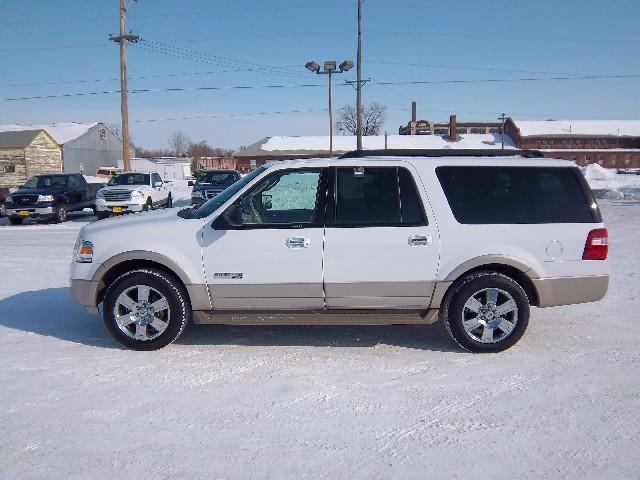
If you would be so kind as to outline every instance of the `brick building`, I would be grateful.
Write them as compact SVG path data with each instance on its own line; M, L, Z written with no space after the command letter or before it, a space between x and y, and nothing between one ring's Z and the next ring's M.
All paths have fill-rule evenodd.
M406 125L400 126L398 131L399 135L432 135L451 136L450 129L451 122L435 122L428 120L417 120L417 109L416 102L412 102L412 120ZM501 130L501 124L492 122L456 122L457 134L500 134Z
M573 161L582 166L592 163L597 163L607 168L640 168L640 121L634 120L569 120L525 121L508 118L505 127L505 133L511 137L519 148L540 150L547 157L560 158Z

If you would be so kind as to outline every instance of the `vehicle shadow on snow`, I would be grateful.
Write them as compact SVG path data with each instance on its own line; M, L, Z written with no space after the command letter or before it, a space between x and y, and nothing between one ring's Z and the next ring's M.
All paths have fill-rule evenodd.
M77 304L72 300L69 288L51 288L42 290L23 292L0 300L0 325L17 330L58 338L62 340L93 346L116 348L117 345L110 336L103 323L98 317L87 314L82 306Z
M238 326L216 325L190 325L175 344L190 345L293 346L328 347L370 347L381 344L417 349L453 352L463 352L449 338L439 322L434 325L348 326ZM50 288L42 290L23 292L0 300L0 325L13 329L48 336L75 343L105 348L123 349L109 334L101 318L86 313L83 307L74 303L68 288Z

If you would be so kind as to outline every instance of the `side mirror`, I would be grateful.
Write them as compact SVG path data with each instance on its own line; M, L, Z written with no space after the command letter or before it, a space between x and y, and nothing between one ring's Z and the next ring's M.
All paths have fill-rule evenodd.
M273 208L272 205L272 196L270 195L263 195L262 198L262 205L265 210L269 210Z
M158 182L154 182L153 185L154 188L158 188L162 187L163 183L164 182L160 181Z

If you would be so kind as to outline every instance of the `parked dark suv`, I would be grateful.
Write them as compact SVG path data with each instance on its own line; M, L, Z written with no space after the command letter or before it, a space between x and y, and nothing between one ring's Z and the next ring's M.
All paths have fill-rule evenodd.
M197 175L191 198L193 205L198 205L214 197L241 178L239 172L235 170L228 170L217 169L202 171Z

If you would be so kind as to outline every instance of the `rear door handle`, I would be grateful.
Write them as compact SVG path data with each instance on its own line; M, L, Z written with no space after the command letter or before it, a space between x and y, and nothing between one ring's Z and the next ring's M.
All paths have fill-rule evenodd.
M432 243L432 237L429 235L414 235L410 237L409 236L408 243L410 246L422 246L431 245Z
M310 239L303 237L291 237L286 240L286 246L289 248L306 248L310 246Z

